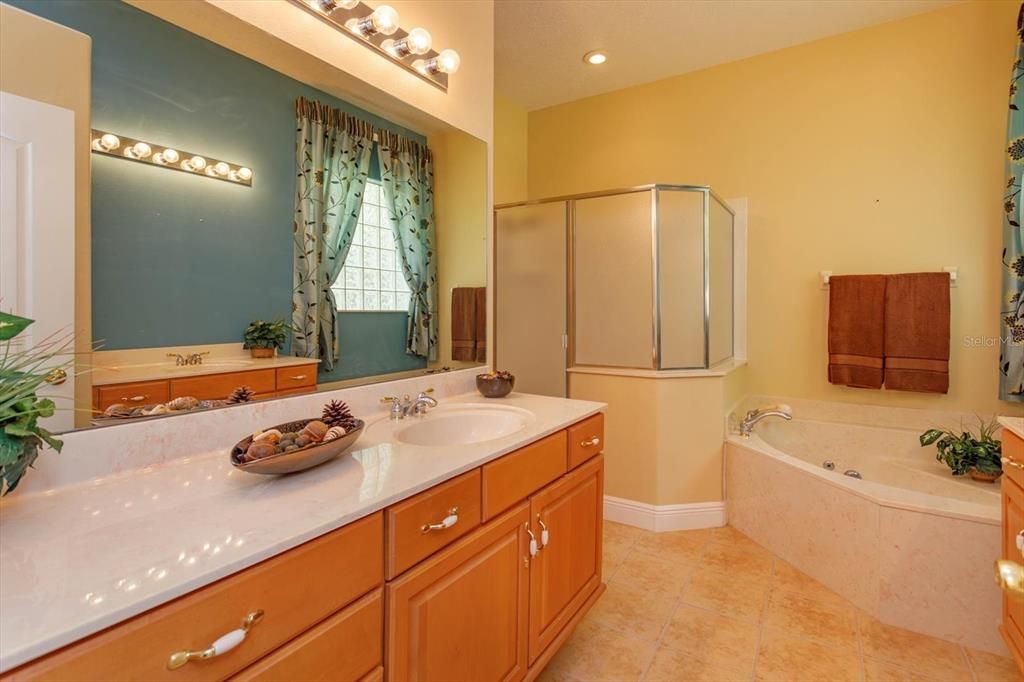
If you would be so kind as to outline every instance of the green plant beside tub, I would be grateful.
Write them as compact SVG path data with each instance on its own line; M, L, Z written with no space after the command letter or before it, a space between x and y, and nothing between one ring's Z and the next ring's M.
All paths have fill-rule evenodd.
M272 357L275 350L281 350L287 338L289 327L285 320L268 321L257 320L250 323L244 332L243 343L243 348L251 351L254 357Z
M1000 427L996 421L987 422L979 417L977 435L970 429L965 429L961 423L961 432L958 434L950 430L931 429L921 434L919 438L922 448L934 444L937 450L936 459L945 463L950 469L954 477L970 473L972 477L993 479L1002 474L1001 453L1001 441L993 437Z
M48 446L59 452L64 443L38 424L39 419L53 416L56 406L51 399L38 397L37 392L46 386L52 373L70 367L72 359L58 360L71 352L72 335L48 337L27 350L19 348L13 338L34 322L28 319L0 312L0 495L5 495L13 491L37 457L41 447Z

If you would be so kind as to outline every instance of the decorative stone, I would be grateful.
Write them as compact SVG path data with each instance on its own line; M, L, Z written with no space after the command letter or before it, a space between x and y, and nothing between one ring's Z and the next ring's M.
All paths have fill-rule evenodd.
M257 442L266 441L270 443L275 444L281 440L282 436L281 432L276 429L271 429L258 433L253 436L253 442Z
M328 431L328 427L323 421L315 420L308 423L304 428L302 433L315 442L322 441Z
M295 442L295 445L300 448L305 447L309 445L314 441L308 436L304 434L298 436Z
M189 396L183 396L174 399L165 404L170 411L183 411L195 409L199 406L199 401L197 398Z
M246 461L252 461L272 456L276 453L276 449L273 443L257 441L251 444L247 450L245 456Z

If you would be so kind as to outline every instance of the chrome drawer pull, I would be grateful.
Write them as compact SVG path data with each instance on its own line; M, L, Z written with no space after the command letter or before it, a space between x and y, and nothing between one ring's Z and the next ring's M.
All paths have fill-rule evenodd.
M1019 463L1011 457L1007 456L1003 456L1000 461L1003 465L1007 465L1021 469L1024 469L1024 464Z
M226 653L235 648L244 641L250 629L258 623L264 616L264 610L257 610L247 615L242 622L242 627L225 634L216 640L209 648L199 651L180 651L171 655L167 664L167 669L174 670L180 668L193 660L206 660Z
M456 525L459 519L458 515L459 509L458 507L454 507L448 510L448 514L440 523L432 524L424 524L421 528L421 533L425 534L437 530L444 530Z
M590 447L599 445L601 442L600 437L595 436L587 440L580 442L580 447Z

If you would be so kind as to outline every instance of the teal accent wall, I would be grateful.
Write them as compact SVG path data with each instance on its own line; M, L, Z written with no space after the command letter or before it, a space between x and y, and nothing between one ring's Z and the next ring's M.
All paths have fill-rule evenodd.
M93 309L94 340L105 349L116 349L239 342L245 326L254 319L290 319L292 282L292 223L295 175L295 98L317 99L425 143L425 138L117 0L5 0L10 4L92 36L92 127L246 165L254 170L253 186L249 188L98 155L92 155ZM425 360L405 355L405 314L339 313L342 362L323 381L425 367Z

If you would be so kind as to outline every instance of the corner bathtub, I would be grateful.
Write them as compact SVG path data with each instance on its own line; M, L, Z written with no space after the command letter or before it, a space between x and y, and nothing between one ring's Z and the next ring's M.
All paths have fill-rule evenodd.
M725 447L725 491L730 524L882 622L1005 655L997 630L1001 617L1001 595L993 580L992 565L1001 552L1000 485L951 476L945 465L935 460L935 448L920 448L916 436L928 427L958 426L960 417L896 408L868 408L811 402L793 405L793 422L770 418L756 425L752 436L744 440L732 428ZM730 418L731 425L752 406L747 403ZM848 470L858 471L860 479L843 474ZM825 461L834 463L834 471L824 468ZM908 423L896 425L904 415Z

